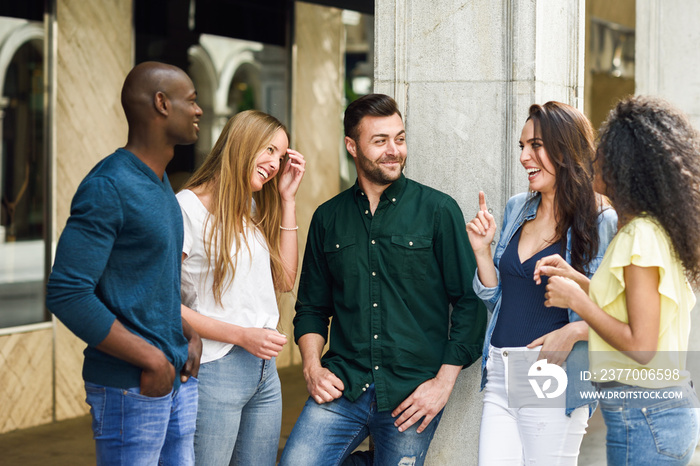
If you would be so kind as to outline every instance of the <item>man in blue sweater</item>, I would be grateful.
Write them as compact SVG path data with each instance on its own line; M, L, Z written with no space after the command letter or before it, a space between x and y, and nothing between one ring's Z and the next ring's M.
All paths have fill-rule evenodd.
M197 139L202 111L196 102L196 92L191 80L180 68L160 63L146 62L136 66L127 76L122 91L122 103L129 127L127 144L97 164L81 183L72 202L71 213L58 244L53 269L47 287L47 306L67 327L88 344L84 352L83 378L91 411L98 464L153 465L154 464L194 464L193 440L197 407L196 378L202 344L198 336L181 317L180 290L180 272L183 231L181 212L165 172L177 144L193 144Z

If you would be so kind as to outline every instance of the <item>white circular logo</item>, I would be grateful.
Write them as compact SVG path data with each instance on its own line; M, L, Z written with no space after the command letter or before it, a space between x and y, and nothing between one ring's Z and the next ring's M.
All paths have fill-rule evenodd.
M548 363L546 359L535 361L528 371L529 381L535 393L538 398L554 398L560 396L565 390L568 384L568 379L565 371L558 365ZM553 378L557 383L556 388L552 390L552 382ZM538 384L538 379L544 379L542 385Z

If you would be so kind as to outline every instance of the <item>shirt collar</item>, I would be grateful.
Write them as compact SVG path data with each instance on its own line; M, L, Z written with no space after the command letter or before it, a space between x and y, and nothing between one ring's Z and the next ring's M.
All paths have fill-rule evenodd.
M406 186L407 180L402 172L400 178L387 187L382 194L382 198L383 198L394 204L400 201ZM359 181L357 179L352 189L355 197L365 197L364 193L359 185Z
M536 217L538 207L540 203L541 197L541 193L535 192L529 196L526 202L526 207L524 211L523 220L527 221L531 220Z

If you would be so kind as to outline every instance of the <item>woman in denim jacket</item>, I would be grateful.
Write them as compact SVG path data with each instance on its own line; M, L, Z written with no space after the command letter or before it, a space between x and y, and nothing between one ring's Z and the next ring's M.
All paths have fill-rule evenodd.
M575 269L590 276L596 269L616 229L617 216L593 191L590 164L594 154L592 127L584 115L573 107L557 102L531 106L520 140L520 160L528 176L530 193L515 195L507 203L499 242L492 260L490 246L496 231L495 218L488 212L483 191L479 196L480 212L466 227L477 261L478 269L474 279L474 290L492 313L485 340L482 363L482 386L485 390L480 437L479 464L576 464L580 445L589 417L596 405L578 394L590 388L590 384L580 379L588 367L587 344L588 327L572 310L544 308L545 283L535 284L533 273L537 260L554 253L562 254Z

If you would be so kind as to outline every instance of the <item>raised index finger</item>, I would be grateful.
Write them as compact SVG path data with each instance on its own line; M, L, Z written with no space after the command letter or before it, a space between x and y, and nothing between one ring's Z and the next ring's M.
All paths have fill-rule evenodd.
M485 199L485 193L482 191L480 191L479 194L479 207L481 211L488 211Z

